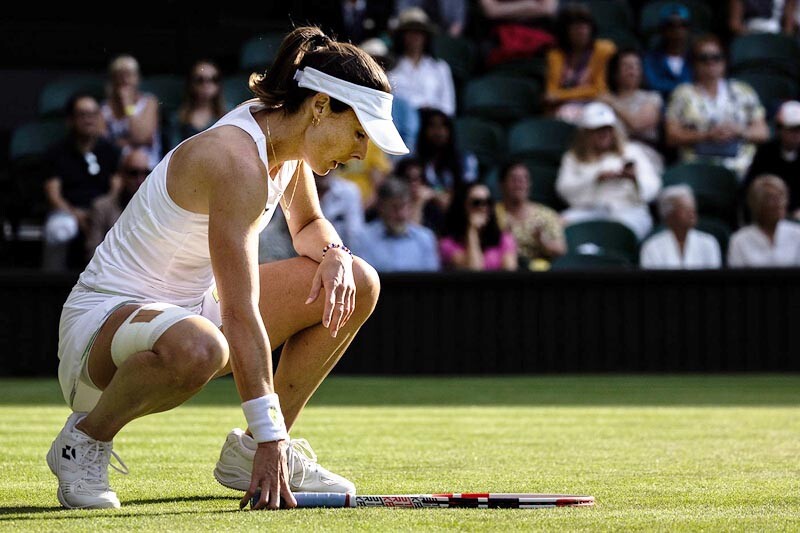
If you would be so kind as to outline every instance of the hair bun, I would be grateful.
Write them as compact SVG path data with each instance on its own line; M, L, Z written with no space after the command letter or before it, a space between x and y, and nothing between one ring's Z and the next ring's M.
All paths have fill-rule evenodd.
M309 40L309 44L311 49L319 48L323 47L325 48L329 47L332 41L330 37L322 33L312 36Z

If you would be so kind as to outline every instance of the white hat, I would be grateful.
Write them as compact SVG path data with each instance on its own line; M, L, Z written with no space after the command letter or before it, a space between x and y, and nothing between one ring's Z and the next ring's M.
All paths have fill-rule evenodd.
M606 104L601 102L593 102L586 105L583 109L578 126L585 129L596 129L609 126L613 126L617 124L616 116L612 108Z
M409 152L393 122L391 113L393 96L389 93L346 81L322 72L311 67L296 70L294 77L300 87L307 88L324 93L352 107L359 121L369 137L376 146L386 153L394 155L403 155Z
M792 128L800 126L800 102L796 101L787 101L781 105L777 114L777 121L784 127Z
M379 38L371 38L361 43L359 46L363 51L373 57L385 57L389 56L389 49L385 42Z

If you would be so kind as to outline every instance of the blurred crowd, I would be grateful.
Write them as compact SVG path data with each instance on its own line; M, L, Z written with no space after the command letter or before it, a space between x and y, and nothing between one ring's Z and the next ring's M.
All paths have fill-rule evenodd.
M696 32L690 3L658 2L655 31L639 45L601 37L590 5L552 0L434 0L382 2L344 0L335 21L325 21L341 39L357 43L386 69L395 94L393 115L411 155L390 158L371 145L366 156L315 179L322 209L349 247L381 271L492 270L547 270L578 256L608 257L641 268L678 269L800 265L800 124L800 103L793 98L764 101L746 79L729 74L731 40L749 34L781 34L796 39L800 6L793 0L729 0L725 33ZM142 90L140 64L128 54L108 64L106 98L77 92L68 100L65 112L69 135L49 149L45 194L50 210L44 223L43 268L57 270L82 268L141 183L168 150L211 125L230 109L222 90L220 70L212 60L198 60L187 73L183 101L165 117L157 95ZM485 69L521 70L543 64L542 90L534 98L535 116L562 124L572 132L547 177L548 163L531 154L517 158L496 154L496 165L486 165L487 155L459 140L457 121L465 116L456 68L435 54L434 39L443 36L463 41L469 14L476 9L487 24L487 38L475 43ZM278 212L261 237L262 262L294 256L286 222ZM613 240L632 239L636 257L623 257ZM624 2L636 17L649 2ZM596 228L592 238L579 239L580 228ZM542 201L540 191L549 184L553 201ZM755 80L775 74L764 69ZM727 193L731 201L714 204Z

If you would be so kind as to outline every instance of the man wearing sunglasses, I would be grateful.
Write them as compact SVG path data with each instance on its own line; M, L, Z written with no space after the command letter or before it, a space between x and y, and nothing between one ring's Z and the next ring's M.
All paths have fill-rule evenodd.
M690 12L683 4L675 3L669 3L664 5L660 13L660 44L654 49L647 52L643 60L643 67L646 84L649 88L660 92L665 99L679 84L690 82L692 78L691 64L688 58L689 51L690 23Z
M52 147L48 155L47 179L44 184L45 195L51 210L45 222L44 235L43 268L50 270L79 269L84 267L88 259L84 247L85 236L89 230L89 211L93 200L108 191L111 177L117 168L120 156L119 149L102 138L102 124L99 105L95 98L88 94L76 94L69 99L65 111L68 134L66 138Z
M149 154L145 149L137 148L124 154L113 186L109 192L94 200L91 208L89 229L86 240L87 255L92 255L95 249L102 241L108 231L113 225L151 171L149 164Z

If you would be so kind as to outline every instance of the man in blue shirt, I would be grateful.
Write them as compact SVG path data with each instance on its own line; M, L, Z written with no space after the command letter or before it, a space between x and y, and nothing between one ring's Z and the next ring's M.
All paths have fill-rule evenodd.
M670 3L663 7L660 14L661 41L656 48L646 53L643 62L644 75L647 86L651 89L659 91L666 101L671 93L677 85L692 81L691 65L688 58L689 50L689 38L690 16L689 10L683 5L678 3Z
M394 178L389 178L378 188L378 206L379 218L367 225L359 246L359 255L380 272L405 271L437 271L440 267L436 237L430 229L411 221L411 202L409 189L406 184Z

